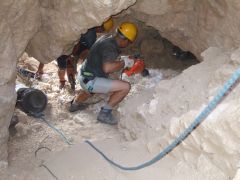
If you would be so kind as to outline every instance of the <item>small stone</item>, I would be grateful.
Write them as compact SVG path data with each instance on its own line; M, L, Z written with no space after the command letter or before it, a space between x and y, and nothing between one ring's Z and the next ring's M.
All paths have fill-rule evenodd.
M17 135L18 137L25 136L27 135L29 130L26 126L27 125L21 124L23 123L18 123L15 127L17 131Z

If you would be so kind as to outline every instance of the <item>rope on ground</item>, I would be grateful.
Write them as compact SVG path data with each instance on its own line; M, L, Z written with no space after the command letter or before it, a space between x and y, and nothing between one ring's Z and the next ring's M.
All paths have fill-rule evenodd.
M39 147L35 152L35 157L37 157L37 152L42 149L46 149L50 151L51 151L51 149L47 147L43 146L41 147Z
M57 180L58 180L58 178L46 165L42 164L38 167L43 167Z
M130 167L126 167L116 163L109 158L100 150L89 141L88 140L84 141L88 144L95 150L107 161L111 164L123 170L138 170L149 166L155 163L161 159L173 150L178 145L184 140L185 140L192 131L209 115L223 98L225 95L235 83L236 83L240 76L240 67L239 69L235 71L233 75L231 77L218 92L217 94L202 111L190 125L169 145L162 151L152 159L146 162L136 166Z
M68 145L72 145L74 144L70 142L66 137L62 131L58 129L53 125L49 122L48 122L43 116L39 118L42 119L43 123L44 122L51 128L60 135L64 142L68 144Z
M58 180L58 178L47 166L42 163L45 161L41 160L42 161L40 165L38 166L40 167L44 167L53 177L54 178L57 180ZM46 150L51 151L51 149L47 147L43 146L40 147L39 146L35 152L35 159L37 156L37 154L39 150L44 149L48 149ZM48 137L49 136L45 137L42 141L42 142Z

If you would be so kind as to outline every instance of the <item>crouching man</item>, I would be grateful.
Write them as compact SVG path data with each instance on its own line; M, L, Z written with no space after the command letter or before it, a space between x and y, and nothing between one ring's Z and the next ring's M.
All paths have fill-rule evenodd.
M112 109L126 97L129 92L131 87L129 83L125 81L121 80L114 80L109 78L109 74L116 72L124 68L132 67L135 61L125 56L119 60L120 48L124 48L131 44L135 39L137 35L137 27L133 23L125 22L120 25L117 29L116 35L112 36L106 35L99 38L94 44L90 50L86 60L83 64L78 76L80 84L84 91L79 94L71 103L69 110L71 112L84 109L85 107L84 102L95 93L106 93L110 96L108 101L101 109L97 117L97 120L103 123L111 124L112 125L117 124L117 120L112 114Z

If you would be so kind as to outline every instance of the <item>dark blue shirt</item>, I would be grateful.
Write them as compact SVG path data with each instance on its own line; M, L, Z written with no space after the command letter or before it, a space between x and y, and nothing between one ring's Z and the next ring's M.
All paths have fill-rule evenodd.
M107 75L103 70L103 63L107 62L108 61L115 61L118 57L120 53L120 50L115 39L111 36L107 35L104 35L97 40L90 50L90 51L87 58L84 63L83 67L83 71L92 73L94 76L99 77L108 77L108 73Z
M84 34L81 35L80 42L82 44L89 49L90 49L95 42L97 38L96 28L94 27L95 28L88 29L88 31Z

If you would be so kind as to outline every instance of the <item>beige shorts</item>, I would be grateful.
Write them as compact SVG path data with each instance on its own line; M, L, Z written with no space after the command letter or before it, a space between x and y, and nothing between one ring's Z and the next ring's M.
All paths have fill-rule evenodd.
M112 87L113 82L114 80L106 78L95 77L93 80L89 80L86 84L85 81L86 83L85 77L84 77L80 75L78 79L79 79L80 84L83 89L91 93L109 93Z

